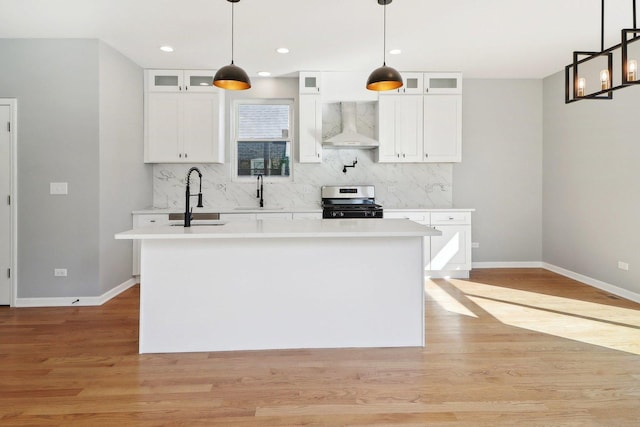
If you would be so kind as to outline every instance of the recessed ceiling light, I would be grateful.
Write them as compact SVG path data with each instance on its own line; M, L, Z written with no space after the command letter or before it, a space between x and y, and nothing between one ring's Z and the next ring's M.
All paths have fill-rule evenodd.
M284 47L281 47L277 49L276 48L276 52L283 54L286 54L290 52L288 48Z
M400 49L393 49L389 51L389 54L393 55L397 55L402 53L402 50Z
M161 51L166 52L172 52L175 50L170 46L161 46L160 49Z
M262 71L258 72L258 75L262 77L267 77L271 75L271 73L267 71Z

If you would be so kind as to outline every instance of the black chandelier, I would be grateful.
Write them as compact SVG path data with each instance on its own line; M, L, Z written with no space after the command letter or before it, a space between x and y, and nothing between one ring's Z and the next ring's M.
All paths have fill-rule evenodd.
M637 27L636 14L636 0L632 0L633 12L633 28L621 29L621 43L605 49L604 44L604 16L605 0L601 0L601 48L600 52L584 51L573 51L573 62L565 67L565 104L585 99L613 99L613 91L636 84L640 84L637 59L630 58L629 51L630 44L640 40L640 31ZM599 81L594 90L588 91L588 80ZM619 57L619 61L614 61L614 57ZM619 70L614 65L619 63Z

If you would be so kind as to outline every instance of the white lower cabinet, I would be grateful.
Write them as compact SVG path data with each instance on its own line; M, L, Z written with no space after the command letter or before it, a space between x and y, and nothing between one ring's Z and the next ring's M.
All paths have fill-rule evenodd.
M471 246L471 210L438 211L409 211L395 210L384 212L384 218L404 218L412 220L421 224L428 225L442 232L442 236L425 237L425 275L432 277L443 277L468 278L472 267Z

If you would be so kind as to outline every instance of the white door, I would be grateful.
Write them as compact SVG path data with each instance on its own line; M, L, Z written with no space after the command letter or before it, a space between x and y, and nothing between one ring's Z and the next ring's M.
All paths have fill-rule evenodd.
M11 107L8 105L0 105L0 305L9 305L11 302L11 281L8 273L11 266L11 250L12 246L11 231L11 207L9 204L9 196L11 193L11 137L8 126L11 121Z

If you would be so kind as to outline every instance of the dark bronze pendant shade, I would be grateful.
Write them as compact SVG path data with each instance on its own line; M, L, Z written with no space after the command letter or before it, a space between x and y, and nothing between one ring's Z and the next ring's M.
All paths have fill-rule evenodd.
M215 74L213 84L218 87L228 90L245 90L251 88L251 82L246 72L241 68L235 65L232 60L232 63L219 69Z
M219 69L216 73L213 80L213 85L226 90L245 90L251 88L251 82L246 72L241 68L234 64L234 4L241 0L226 0L232 3L232 25L231 64L230 64Z
M373 71L368 78L366 87L370 90L379 91L384 91L396 89L402 87L403 85L402 77L398 71L391 67L386 66L386 63Z
M391 3L393 0L377 0L378 4L382 5L384 9L383 41L383 65L372 72L368 78L366 86L367 89L375 91L384 91L396 89L403 86L403 82L402 77L398 71L393 68L386 65L386 5Z

